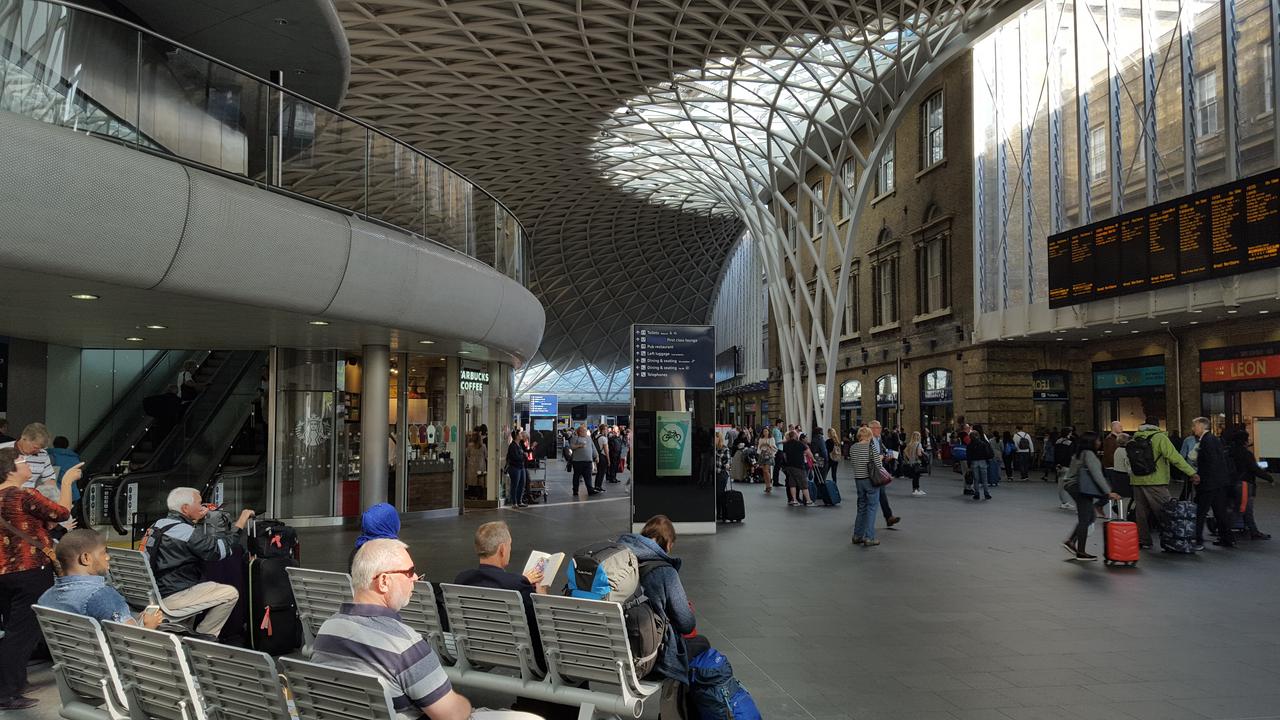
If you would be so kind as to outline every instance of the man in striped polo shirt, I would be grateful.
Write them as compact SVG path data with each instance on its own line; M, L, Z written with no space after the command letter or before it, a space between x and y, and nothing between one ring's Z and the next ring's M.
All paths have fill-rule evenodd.
M408 603L418 577L405 543L391 538L367 541L355 555L352 566L354 602L343 604L339 612L322 625L315 640L313 662L375 675L389 689L398 717L404 720L420 720L424 715L432 720L463 720L471 716L472 708L469 700L454 691L438 656L422 636L401 621L398 611Z
M43 485L51 484L56 496L56 474L50 457L46 449L51 443L51 434L43 423L34 422L25 426L19 438L14 441L0 443L0 449L13 447L22 455L31 472L31 477L23 486L38 489Z

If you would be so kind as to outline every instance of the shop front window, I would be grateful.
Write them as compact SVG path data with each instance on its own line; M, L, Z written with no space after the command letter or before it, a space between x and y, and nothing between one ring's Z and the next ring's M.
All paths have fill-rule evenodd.
M841 429L844 434L862 425L862 383L858 380L848 380L841 385L840 404Z
M397 375L406 379L405 439L397 445L405 455L404 459L407 469L405 510L411 512L442 509L453 507L454 459L449 447L450 429L447 422L447 392L448 378L446 361L442 358L409 355L407 372ZM393 386L392 418L399 418L398 393Z
M1033 428L1038 431L1064 427L1070 425L1069 402L1069 374L1065 371L1037 371L1032 374Z

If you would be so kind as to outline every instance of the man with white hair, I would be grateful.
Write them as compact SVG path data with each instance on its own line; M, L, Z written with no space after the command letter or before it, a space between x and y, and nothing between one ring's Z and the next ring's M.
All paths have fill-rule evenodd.
M337 613L322 625L316 636L312 660L317 663L375 675L390 692L398 717L404 720L417 720L425 715L432 720L462 720L471 716L471 702L454 690L436 653L419 633L403 623L398 613L408 602L419 577L404 542L393 539L376 539L365 543L355 555L352 566L353 602L343 604Z
M51 443L51 436L49 430L43 423L33 422L24 427L18 440L0 443L0 449L12 447L19 451L31 472L31 477L24 485L24 487L36 488L56 482L56 473L47 450Z
M195 627L195 633L216 637L231 614L239 597L238 590L231 586L202 580L204 562L224 559L230 555L248 521L255 513L250 509L244 509L229 532L221 532L202 523L208 512L198 491L189 487L177 487L170 492L167 499L168 515L154 523L147 531L142 547L148 558L160 593L171 619L182 620L205 614Z

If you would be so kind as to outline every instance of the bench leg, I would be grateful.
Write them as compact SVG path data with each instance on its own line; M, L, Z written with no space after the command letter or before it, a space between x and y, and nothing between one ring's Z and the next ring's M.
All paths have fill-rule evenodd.
M585 703L580 706L580 710L578 716L578 720L593 720L595 713L595 705L590 703Z

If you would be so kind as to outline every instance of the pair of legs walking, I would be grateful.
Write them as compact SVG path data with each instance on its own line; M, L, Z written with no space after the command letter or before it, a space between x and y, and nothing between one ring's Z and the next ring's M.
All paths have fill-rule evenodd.
M853 535L854 544L877 545L875 526L877 513L880 508L882 493L882 488L872 485L870 478L855 478L855 482L857 494L857 511Z
M510 481L509 486L509 504L513 506L522 505L525 491L527 484L527 470L524 468L508 467L508 472Z
M580 479L590 496L596 493L592 485L592 461L573 461L572 494L576 497L578 493Z

